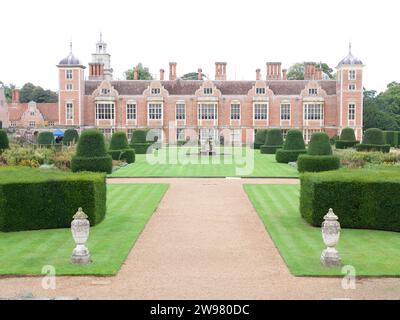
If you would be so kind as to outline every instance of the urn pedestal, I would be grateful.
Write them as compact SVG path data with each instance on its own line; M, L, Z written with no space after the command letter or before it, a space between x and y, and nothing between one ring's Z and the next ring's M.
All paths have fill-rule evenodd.
M78 212L74 215L74 219L71 224L71 230L76 246L72 254L71 259L71 263L83 265L91 263L90 253L86 245L89 235L90 227L90 223L86 214L82 210L82 208L79 208Z
M322 253L320 260L323 265L327 267L336 267L341 266L341 259L339 254L335 247L339 241L341 229L340 225L338 221L338 217L334 213L332 209L330 209L327 215L324 216L324 221L322 225L322 235L324 242L327 247Z

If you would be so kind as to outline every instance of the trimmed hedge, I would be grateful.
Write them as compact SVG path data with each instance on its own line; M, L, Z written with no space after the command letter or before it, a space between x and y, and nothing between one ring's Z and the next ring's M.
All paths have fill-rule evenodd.
M18 167L12 168L0 169L0 231L5 232L61 228L70 228L73 215L77 212L78 208L82 207L84 212L88 215L91 226L98 224L104 219L106 212L106 183L104 174L88 173L73 174L66 172L44 170Z
M263 154L276 154L277 151L283 147L281 146L268 146L264 145L260 147L260 153Z
M337 140L336 143L336 149L346 149L355 147L358 143L359 145L359 141L351 141Z
M356 139L354 129L347 127L342 130L339 141L338 139L335 144L337 149L345 149L354 147L355 145L359 143Z
M371 128L365 131L363 139L362 144L371 145L385 145L385 140L383 131L380 129L375 128Z
M309 155L319 155L317 156L326 155L332 155L332 148L330 144L329 136L324 132L317 132L312 135L309 145L308 152Z
M276 161L279 163L286 163L295 162L297 161L299 156L307 153L307 150L288 150L279 149L276 153Z
M78 142L76 155L72 158L71 165L71 170L74 172L82 171L103 172L112 173L112 160L111 155L107 154L103 134L99 131L95 129L91 129L83 132Z
M40 132L38 138L37 142L40 146L41 145L49 146L54 144L54 136L52 132Z
M392 147L397 147L399 144L399 132L395 131L385 131L384 134L385 139L385 143L391 146Z
M330 155L320 156L316 156L305 154L307 155L301 155L298 157L297 164L298 170L300 173L307 172L318 172L325 171L336 170L340 168L340 158L336 156Z
M9 140L7 134L4 130L0 130L0 155L4 150L9 149Z
M121 150L128 149L129 146L127 136L125 132L121 131L117 132L115 132L112 136L109 149L112 150Z
M320 227L323 221L323 217L328 211L332 207L335 213L339 218L340 223L343 228L370 229L392 231L400 232L400 197L396 196L400 193L400 174L399 170L344 169L334 172L327 172L315 174L301 174L300 209L302 217L313 226Z
M357 151L363 151L372 152L376 151L385 153L389 153L390 151L391 146L389 145L383 145L365 144L359 144L355 146L355 147Z
M259 150L261 146L265 144L268 131L269 130L259 129L256 131L254 145L254 149L255 149Z
M135 151L136 154L146 154L148 150L153 144L154 143L134 143L130 145Z
M75 129L67 129L64 133L63 144L65 145L69 145L72 143L77 143L79 139L79 134L77 130Z
M150 130L134 130L132 133L131 144L136 143L145 143L147 142L146 137L147 139L147 135L149 131Z
M296 129L288 130L288 133L282 149L281 150L277 150L276 155L276 161L279 163L283 163L296 162L300 154L305 154L307 153L304 141L302 132Z
M262 154L275 154L277 150L282 148L283 142L282 131L279 129L270 129L269 131L268 129L266 140L264 145L260 147L260 150Z
M123 160L130 164L135 162L135 150L133 149L124 149L122 150L110 150L109 149L108 154L110 154L113 160Z

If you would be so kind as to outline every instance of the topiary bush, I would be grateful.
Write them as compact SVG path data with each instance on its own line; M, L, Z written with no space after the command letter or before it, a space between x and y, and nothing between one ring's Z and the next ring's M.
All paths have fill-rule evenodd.
M362 143L355 146L358 152L359 151L378 151L385 152L385 153L390 151L390 146L389 144L385 144L385 137L383 132L381 129L373 128L372 128L365 131L364 136Z
M307 154L301 155L298 157L297 164L299 172L317 172L324 171L335 170L339 169L340 165L340 157L332 155L332 148L330 144L329 137L326 133L322 132L318 132L313 134L310 142Z
M9 149L9 140L7 134L4 130L0 130L0 155L4 150Z
M50 146L54 144L54 136L52 132L40 132L38 138L37 142L39 145L46 146Z
M396 170L381 169L377 170L365 169L343 169L335 172L326 172L315 174L308 173L301 175L300 206L300 211L303 218L313 226L320 227L324 216L328 211L332 207L335 213L339 218L340 223L343 228L372 229L400 232L400 197L396 196L400 193L400 172Z
M109 149L108 154L110 154L113 160L122 160L130 164L135 162L135 158L136 158L134 149L126 149L122 150L110 150Z
M345 149L353 147L359 143L356 139L354 129L350 128L344 128L341 133L340 138L340 139L336 141L336 148L339 149Z
M307 152L304 141L302 132L298 130L293 129L289 130L285 141L283 145L283 149L277 150L276 155L276 161L279 163L283 163L296 162L300 154L304 154Z
M149 130L134 130L132 134L131 142L131 146L135 151L136 154L146 154L148 150L154 143L154 141L150 142L146 141Z
M104 219L106 212L106 183L104 174L88 173L81 173L75 174L60 171L25 168L10 168L0 169L0 231L5 232L61 228L69 228L73 217L80 206L88 216L91 226L97 225Z
M262 154L275 154L277 150L282 148L283 142L282 131L279 129L271 129L269 130L268 130L266 139L265 144L260 147L260 150Z
M386 144L391 146L392 147L397 147L399 144L399 132L395 131L386 131L384 132L385 142Z
M75 129L67 129L64 133L63 144L66 145L76 144L78 142L79 138L79 134L77 130Z
M104 137L102 133L96 129L91 129L83 132L78 142L76 155L72 158L71 165L71 170L74 172L82 171L103 172L112 173L112 160L111 156L107 153L105 145Z
M255 136L254 147L254 149L259 150L261 146L265 144L268 130L261 129L257 129Z
M123 150L128 148L129 146L127 136L125 132L121 131L117 132L115 132L112 136L109 149L112 150Z

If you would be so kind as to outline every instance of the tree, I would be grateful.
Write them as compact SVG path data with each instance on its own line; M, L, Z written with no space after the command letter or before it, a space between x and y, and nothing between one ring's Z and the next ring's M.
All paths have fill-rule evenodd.
M20 101L23 103L27 103L31 101L34 101L38 103L53 103L58 101L58 95L57 93L50 90L45 90L41 87L39 86L35 86L35 85L31 83L27 83L21 88L20 93Z
M304 67L304 63L295 63L290 67L288 71L287 78L290 80L304 80L304 75L305 71ZM321 67L324 74L325 73L330 79L334 79L336 78L336 74L335 74L333 69L329 67L330 66L326 63L317 64L317 67Z
M138 71L138 80L153 80L153 78L147 67L144 67L142 63L137 63L139 64L135 67ZM128 69L124 74L126 80L133 80L134 78L134 69Z
M4 92L6 99L6 100L9 104L12 100L12 92L15 88L16 86L14 84L10 84L6 85L4 82L0 81L0 87L4 87Z
M187 73L180 78L183 80L197 80L198 78L199 73L197 72L190 72L192 73ZM205 74L202 73L202 79L207 78Z

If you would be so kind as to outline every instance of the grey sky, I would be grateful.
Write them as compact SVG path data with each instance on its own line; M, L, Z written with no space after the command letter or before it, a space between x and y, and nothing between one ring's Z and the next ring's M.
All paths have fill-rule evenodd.
M204 72L214 77L214 61L227 61L228 79L255 79L255 68L261 68L264 78L266 61L281 61L286 68L295 62L312 61L326 61L332 68L347 54L349 40L353 45L353 53L366 64L364 85L369 89L383 90L390 81L400 81L400 43L397 36L399 29L398 15L400 7L399 1L382 0L378 1L332 0L317 1L311 0L294 1L282 0L277 1L255 0L238 1L204 0L200 1L180 0L125 1L121 0L105 1L82 1L14 0L1 3L0 21L2 40L0 55L0 80L21 86L28 81L54 90L58 89L56 64L69 53L69 43L72 38L74 52L87 66L101 30L111 55L115 78L122 78L125 70L140 62L149 67L152 73L157 73L160 68L168 69L168 61L177 61L178 76L202 67Z

